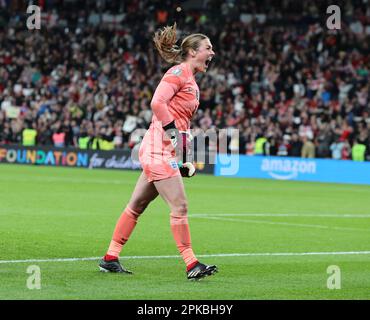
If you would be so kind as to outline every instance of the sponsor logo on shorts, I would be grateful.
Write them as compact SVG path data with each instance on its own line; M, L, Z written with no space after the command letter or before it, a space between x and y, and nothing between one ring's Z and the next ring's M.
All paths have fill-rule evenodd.
M178 169L178 165L176 161L174 160L170 160L169 162L170 166L174 169Z

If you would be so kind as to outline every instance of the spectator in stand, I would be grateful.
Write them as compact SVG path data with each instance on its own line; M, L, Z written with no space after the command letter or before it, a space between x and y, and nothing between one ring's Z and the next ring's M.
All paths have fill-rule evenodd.
M53 144L55 147L59 147L61 148L65 147L65 139L66 135L65 132L63 132L61 127L57 128L54 129L54 133L52 134L52 138Z
M348 140L346 139L341 138L343 142L343 147L341 153L341 159L343 160L347 160L351 159L351 147Z
M176 20L180 34L187 34L196 28L199 32L209 34L219 53L212 62L207 73L199 77L199 86L206 89L201 93L199 109L193 120L195 126L204 130L211 128L220 129L227 127L240 129L239 152L251 154L258 135L268 137L269 147L265 154L276 155L278 151L275 141L280 141L286 135L308 135L317 147L316 157L331 158L330 146L337 136L347 139L351 147L355 139L369 149L370 111L370 34L365 27L368 10L363 1L343 0L343 27L338 34L322 27L314 13L322 10L321 2L302 2L287 0L282 4L273 0L243 1L232 8L215 0L208 0L206 6L191 10L184 7L180 14L175 9L177 4L170 0L166 6L157 1L143 0L139 1L127 0L115 6L116 1L90 2L80 14L77 25L66 2L49 2L43 13L56 22L54 26L46 25L48 32L31 33L23 28L22 12L17 12L10 6L5 5L6 17L0 32L0 142L8 144L22 144L21 134L28 122L37 122L37 145L53 145L53 131L59 122L65 135L65 145L78 147L80 137L89 132L91 138L102 126L114 128L114 148L128 148L130 135L137 128L148 128L151 117L149 103L162 71L168 67L155 55L150 36L156 28ZM114 12L123 17L119 24L98 23L96 11L108 16ZM253 17L255 11L264 16L265 22L245 19L247 13ZM93 139L87 143L91 149Z
M264 150L265 148L265 155L276 156L277 156L278 150L278 143L274 137L275 136L270 136L267 141Z
M339 160L343 159L342 158L342 150L344 146L344 142L342 138L340 137L338 137L336 141L333 142L330 146L331 153L332 155L332 159Z
M302 137L303 143L303 144L301 152L301 157L304 158L315 158L315 146L311 140L306 135Z
M333 134L330 129L328 123L321 123L319 126L319 131L316 137L317 150L317 154L316 154L318 158L330 158L331 156L330 149L330 145L333 139Z
M36 145L37 137L36 123L34 122L33 121L30 125L30 122L24 130L23 128L22 135L22 142L23 146L34 146Z
M281 139L280 140L278 144L278 148L277 155L280 156L288 156L291 148L291 146L289 142L290 140L290 136L288 135L283 135L285 136Z
M292 136L292 140L290 144L289 156L294 157L301 157L302 147L303 146L302 142L299 138L298 134L297 133L293 133Z
M355 140L354 143L352 150L352 160L357 161L365 161L366 150L366 146L365 145L358 142L358 140Z
M260 155L258 156L265 155L266 155L266 150L265 148L267 140L263 135L258 135L256 140L255 143L254 151L254 155Z

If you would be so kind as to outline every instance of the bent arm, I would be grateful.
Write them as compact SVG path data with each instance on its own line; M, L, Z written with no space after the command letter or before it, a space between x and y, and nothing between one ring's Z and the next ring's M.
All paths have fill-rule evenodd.
M181 81L179 77L175 76L165 76L161 81L158 86L153 96L151 103L151 107L154 114L158 120L162 122L163 127L174 121L174 117L171 114L169 110L169 103L175 94L180 90L181 86Z

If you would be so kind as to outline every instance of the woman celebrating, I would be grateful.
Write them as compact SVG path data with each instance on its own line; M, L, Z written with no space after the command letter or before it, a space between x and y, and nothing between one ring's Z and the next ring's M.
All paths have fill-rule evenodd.
M170 219L171 229L179 251L186 265L187 278L192 280L211 275L217 272L217 266L201 264L194 254L192 248L187 212L187 202L182 177L190 177L194 175L195 170L192 162L180 161L179 156L183 151L182 145L186 145L187 136L190 126L190 120L197 109L199 104L199 90L194 77L197 72L206 72L209 63L214 55L211 43L208 37L202 34L192 34L183 39L180 47L176 45L176 23L172 26L163 28L155 33L153 40L160 55L167 63L176 64L167 71L156 89L151 102L153 114L151 125L144 137L139 152L139 159L143 169L130 200L116 225L108 251L99 264L100 270L106 272L112 272L131 273L120 264L118 258L123 246L129 238L140 216L148 205L152 201L159 195L166 201L171 210Z

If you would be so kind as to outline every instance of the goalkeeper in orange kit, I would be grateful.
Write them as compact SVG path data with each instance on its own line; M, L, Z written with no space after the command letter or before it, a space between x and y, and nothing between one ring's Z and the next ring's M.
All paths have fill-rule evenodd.
M192 163L181 155L188 155L185 147L189 145L190 137L189 131L191 119L199 106L199 89L194 76L197 72L206 72L209 63L215 55L209 38L202 34L192 34L184 38L180 46L176 46L176 25L170 27L166 27L156 32L153 39L156 47L164 60L175 65L165 73L154 94L151 103L153 114L151 125L144 137L139 152L139 158L143 171L138 180L130 200L116 225L111 242L106 254L99 263L100 271L111 272L131 273L122 266L119 261L119 255L123 247L129 238L140 216L148 205L152 201L160 194L169 206L171 211L170 218L171 229L179 251L186 265L187 279L199 279L213 274L218 271L216 265L207 265L199 262L192 249L188 218L187 200L182 177L190 177L194 175L195 169Z

